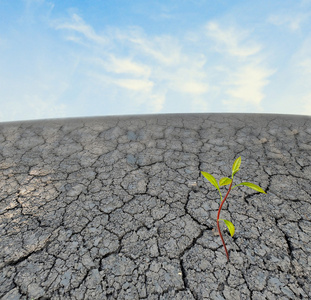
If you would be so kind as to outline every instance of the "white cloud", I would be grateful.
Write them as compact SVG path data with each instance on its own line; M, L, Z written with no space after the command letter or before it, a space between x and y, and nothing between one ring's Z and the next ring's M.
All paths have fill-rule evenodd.
M198 82L191 81L189 82L185 82L183 86L181 86L181 91L192 94L203 94L207 92L208 91L207 84L205 84Z
M276 14L272 15L268 18L268 22L269 22L277 26L284 26L288 27L291 31L296 31L300 29L303 23L304 23L310 18L311 14L309 13L297 13L289 12L291 13Z
M153 94L147 101L150 107L152 112L155 113L160 113L163 108L166 98L164 94Z
M128 43L128 45L132 50L141 55L154 59L159 63L168 66L176 65L180 63L181 47L179 44L178 40L170 36L166 35L150 37L146 37L140 28L135 27L130 29L121 31L122 30L115 30L114 34L115 40L122 41L122 43Z
M262 48L257 44L252 41L247 40L249 33L244 30L238 30L233 27L228 27L230 28L223 29L215 22L209 22L206 27L206 35L211 38L216 42L216 50L220 52L225 52L233 56L242 57L240 58L251 56L258 53Z
M46 0L22 0L25 6L24 7L25 9L22 16L20 20L24 21L24 22L29 24L33 23L37 21L37 15L40 15L40 20L47 18L54 8L54 3Z
M285 27L289 29L294 32L299 30L303 30L307 27L311 17L311 13L310 8L311 0L302 0L299 4L298 0L295 6L288 8L282 8L278 11L276 13L272 14L268 17L268 22L274 25L281 27Z
M160 80L166 84L168 88L174 91L182 93L192 94L193 96L203 94L208 92L208 82L206 74L206 70L204 70L204 63L199 62L195 56L191 56L184 54L182 56L182 63L175 68L171 69L158 70L156 75L158 80Z
M179 92L191 94L196 95L207 93L208 89L208 83L207 81L205 82L195 78L195 76L191 76L191 71L188 72L190 73L188 77L184 76L179 77L174 74L168 75L167 79L167 83L172 90Z
M148 79L118 78L112 77L108 75L110 74L102 74L98 72L90 72L86 75L91 78L92 78L93 81L98 81L101 86L105 89L109 89L109 86L117 86L123 88L127 90L138 92L151 92L154 85L154 84L155 83Z
M232 26L222 27L216 22L209 22L206 27L206 34L212 41L216 43L216 51L221 53L223 58L223 62L215 66L214 70L222 78L222 82L218 81L218 85L223 92L221 93L224 97L223 103L227 108L235 110L240 107L251 106L259 108L261 103L265 96L263 90L269 83L268 78L275 72L264 66L264 58L262 54L262 46L256 42L249 32Z
M104 59L100 58L96 58L94 62L100 66L104 67L104 69L108 71L108 72L120 74L129 74L134 76L138 76L149 77L151 72L150 67L141 63L134 62L132 59L128 58L119 58L112 54L110 54Z
M112 55L111 58L111 65L107 68L111 71L109 72L122 73L127 73L139 76L147 76L147 78L150 74L150 68L147 66L141 65L143 64L136 63L129 59L116 58L116 57Z
M68 22L61 22L59 21L54 24L55 29L64 29L68 30L82 34L85 38L99 44L103 45L107 43L107 39L104 37L95 33L94 29L89 25L87 25L81 17L76 14L72 14L72 19ZM68 39L75 41L77 39L69 35Z
M236 99L240 100L244 103L250 103L258 107L264 97L262 90L269 82L267 78L273 74L273 71L254 65L247 65L238 69L236 73L234 74L232 79L229 84L234 87L227 89L226 93Z
M110 80L114 83L119 86L130 90L137 91L151 91L152 88L154 84L150 81L148 80L130 79L117 79L113 80Z

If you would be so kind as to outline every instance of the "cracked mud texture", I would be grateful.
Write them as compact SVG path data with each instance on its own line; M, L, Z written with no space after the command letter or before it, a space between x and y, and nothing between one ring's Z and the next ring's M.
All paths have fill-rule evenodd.
M175 299L179 300L204 299L311 299L311 116L260 114L217 114L185 114L84 118L0 123L0 299ZM259 185L266 191L266 195L241 186L232 190L222 210L221 217L232 221L237 229L232 239L225 226L221 224L230 257L229 263L216 230L216 217L220 201L218 191L199 173L206 170L218 179L230 175L233 162L240 155L242 159L240 170L234 177L234 184L247 181ZM224 196L228 186L221 189Z

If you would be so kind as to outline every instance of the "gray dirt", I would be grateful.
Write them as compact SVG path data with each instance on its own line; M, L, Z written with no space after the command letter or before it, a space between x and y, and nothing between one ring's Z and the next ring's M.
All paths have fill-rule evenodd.
M197 299L311 299L311 116L261 114L179 114L84 118L0 123L0 299L162 299L186 300ZM220 198L218 192L199 172L204 171L211 173L218 180L223 177L230 177L233 162L240 155L242 159L240 170L234 177L234 184L246 181L259 185L266 191L266 195L243 186L231 191L220 216L235 223L236 234L231 238L225 225L221 224L230 257L228 262L215 225ZM224 197L228 186L221 189Z

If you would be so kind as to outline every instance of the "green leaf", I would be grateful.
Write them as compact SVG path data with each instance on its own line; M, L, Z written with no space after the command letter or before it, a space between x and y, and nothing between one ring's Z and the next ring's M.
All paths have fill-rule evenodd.
M233 164L232 169L232 179L233 177L239 170L241 163L241 157L238 157Z
M202 172L204 171L201 172L204 177L213 185L220 191L219 188L218 184L215 178L210 174L206 172Z
M227 177L223 177L225 178L221 178L219 182L220 187L221 186L224 186L230 184L232 181L233 180Z
M242 185L248 186L249 187L261 193L267 194L266 193L262 188L259 187L259 186L252 183L247 182L243 182L233 187L232 189L237 186Z
M235 232L235 228L233 224L229 221L224 219L218 219L223 221L224 221L224 222L228 228L231 236L232 238Z

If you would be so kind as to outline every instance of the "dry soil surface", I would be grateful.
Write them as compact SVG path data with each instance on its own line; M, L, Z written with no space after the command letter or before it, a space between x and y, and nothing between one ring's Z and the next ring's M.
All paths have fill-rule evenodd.
M186 300L199 299L311 299L311 116L260 114L217 114L184 114L83 118L1 123L0 128L0 299L15 299L162 299ZM221 218L231 220L236 226L236 234L231 238L223 222L221 226L230 256L229 263L216 230L216 220L220 197L218 191L201 175L200 171L210 172L218 180L223 177L230 177L233 161L241 156L242 162L240 170L234 177L234 184L247 181L261 186L268 194L262 194L244 186L237 187L231 191L221 213ZM224 197L227 186L220 189Z

